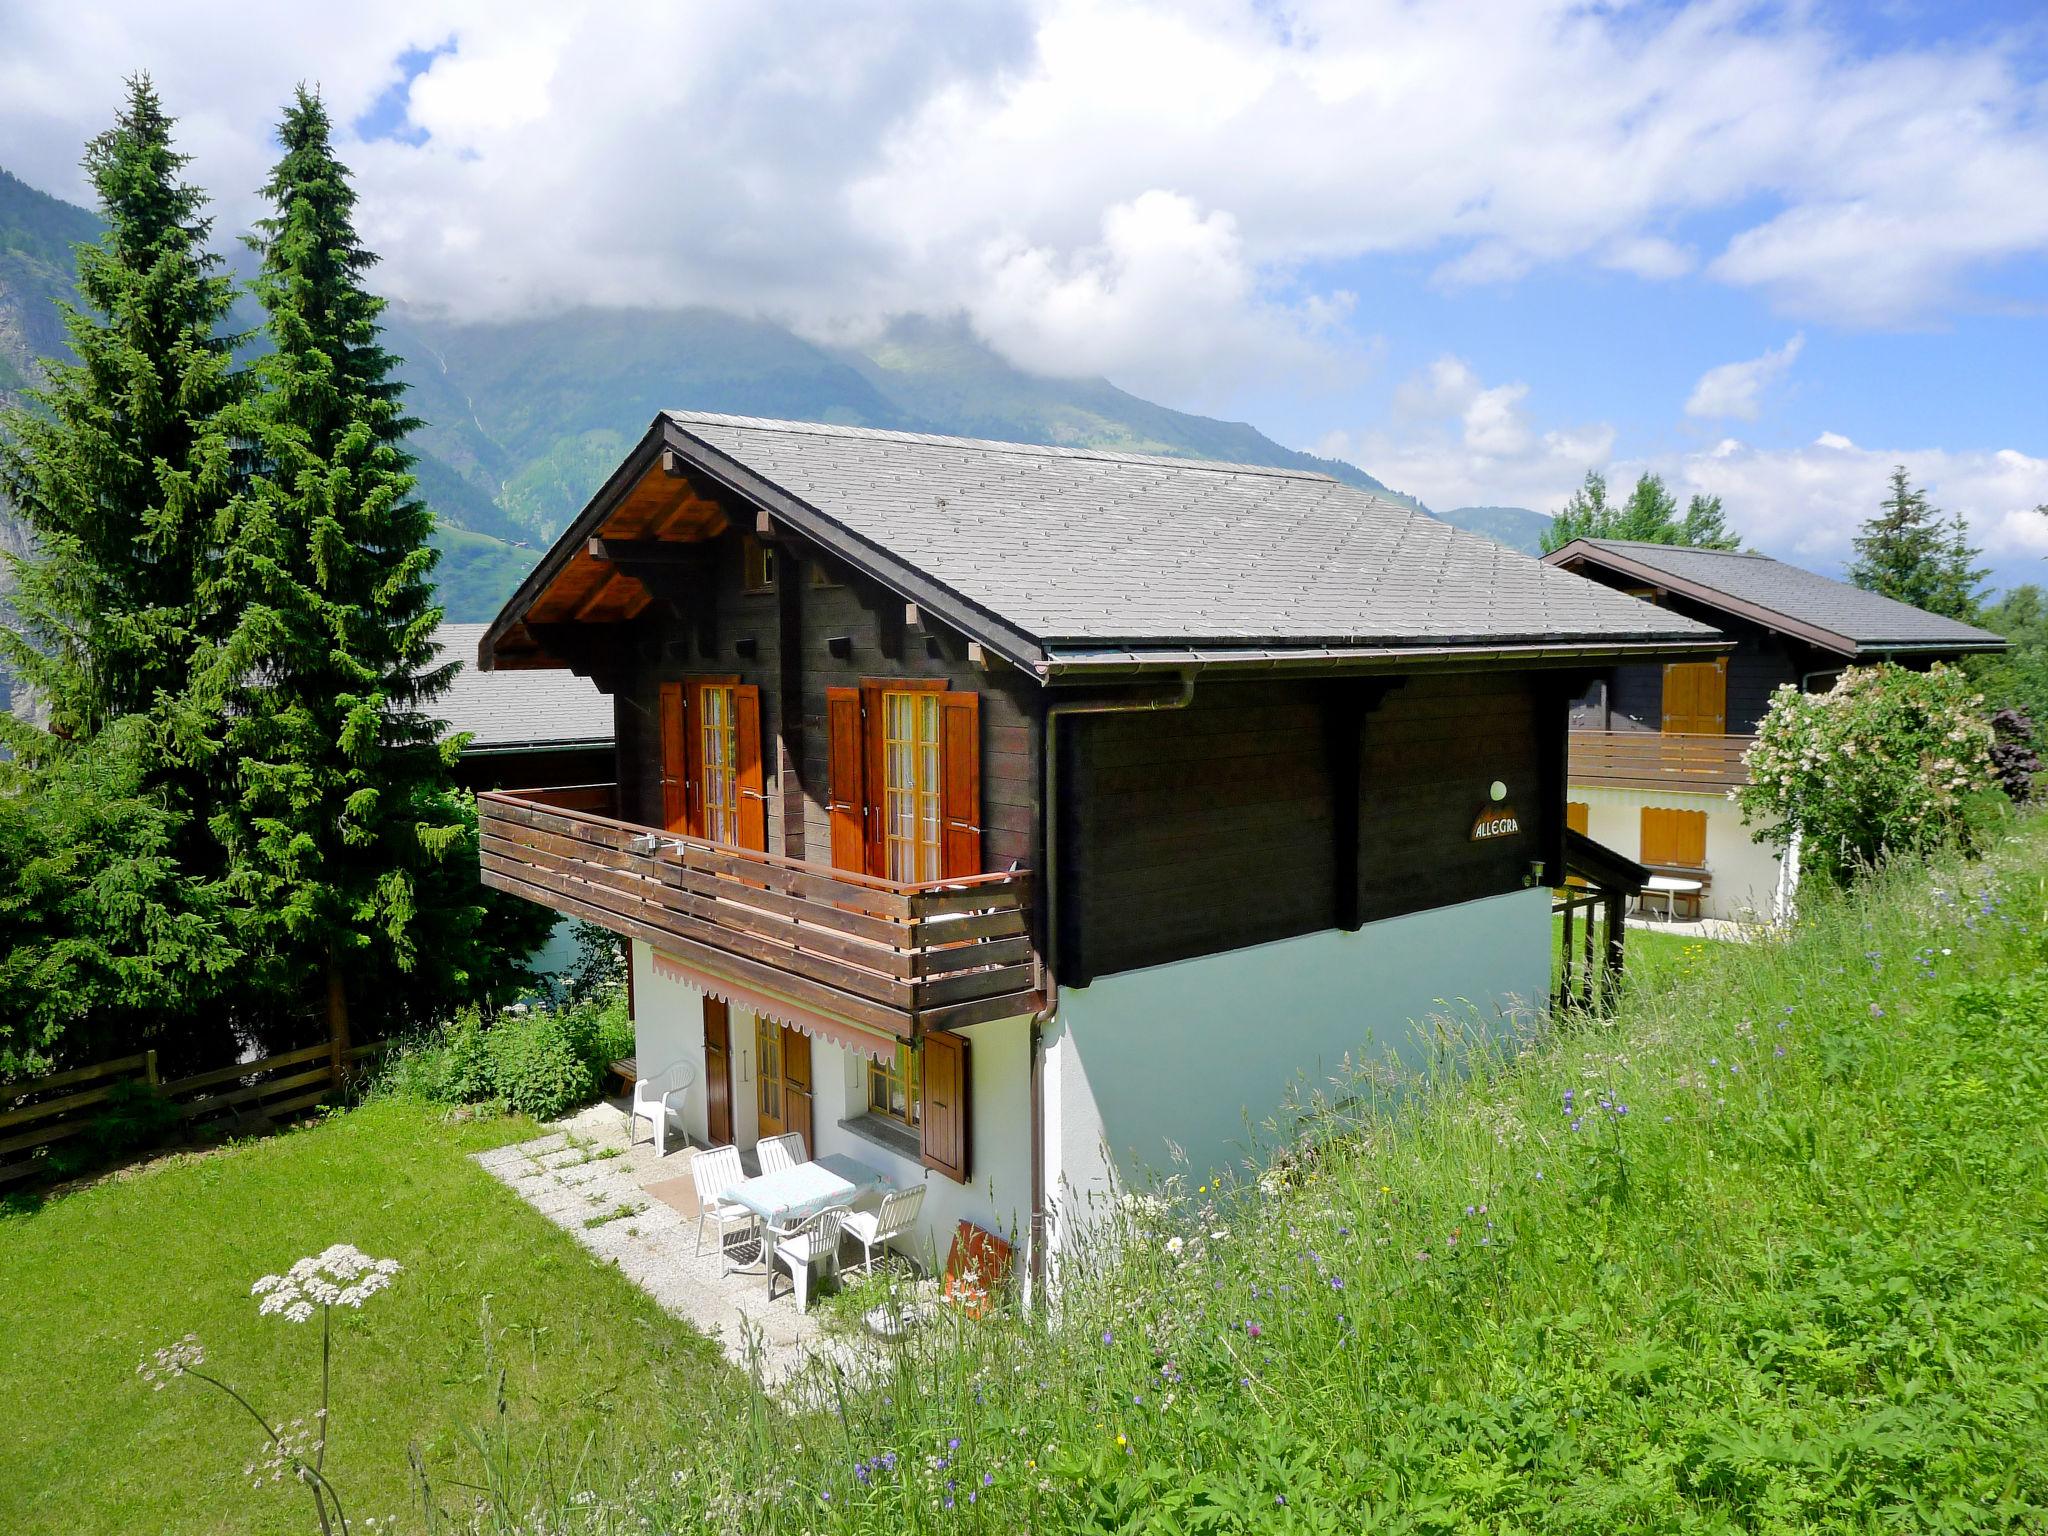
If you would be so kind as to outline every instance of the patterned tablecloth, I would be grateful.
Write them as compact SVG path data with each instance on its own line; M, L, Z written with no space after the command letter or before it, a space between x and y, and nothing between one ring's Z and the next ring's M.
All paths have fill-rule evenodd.
M831 1206L850 1203L864 1192L886 1187L888 1181L881 1172L847 1155L835 1153L778 1172L750 1178L729 1191L726 1197L744 1206L774 1226L786 1227Z

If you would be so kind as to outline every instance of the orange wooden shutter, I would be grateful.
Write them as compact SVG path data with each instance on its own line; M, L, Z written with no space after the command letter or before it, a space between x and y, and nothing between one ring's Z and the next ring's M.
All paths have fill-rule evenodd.
M735 739L738 839L740 847L767 852L766 793L762 751L760 690L757 685L740 685L735 688Z
M1687 733L1693 730L1694 703L1697 691L1696 676L1690 664L1668 664L1664 670L1662 718L1661 729L1666 733Z
M1590 809L1589 804L1585 802L1568 801L1566 807L1566 823L1568 828L1583 835L1588 834Z
M707 1138L713 1146L728 1145L733 1139L732 1116L732 1087L729 1010L725 1001L707 996L702 999L703 1030L706 1066Z
M1696 705L1697 730L1707 734L1726 734L1727 656L1702 665Z
M1725 734L1727 669L1725 657L1709 663L1673 663L1665 667L1662 729L1666 733Z
M687 724L684 688L682 682L662 682L659 687L659 730L660 774L663 826L670 831L685 830L687 815Z
M827 690L829 738L828 791L832 867L858 873L866 869L865 804L860 690L836 686Z
M979 751L980 739L977 693L949 691L940 697L942 851L941 872L946 879L982 874L981 852Z
M925 1034L921 1043L921 1164L955 1181L966 1184L969 1177L968 1136L968 1041L957 1033L937 1032Z
M1641 813L1641 844L1640 861L1646 865L1704 868L1706 860L1706 816L1704 812L1645 806Z
M861 712L861 752L866 793L863 808L863 867L868 874L885 877L889 875L886 822L889 784L887 775L886 746L887 727L883 691L879 684L863 683L860 690Z

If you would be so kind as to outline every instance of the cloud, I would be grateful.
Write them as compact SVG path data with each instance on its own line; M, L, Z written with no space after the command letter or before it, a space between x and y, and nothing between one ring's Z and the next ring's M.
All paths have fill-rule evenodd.
M1803 334L1795 334L1781 347L1767 351L1753 359L1720 365L1705 372L1685 404L1685 414L1705 418L1734 418L1753 421L1759 417L1761 391L1787 374L1803 347Z
M1528 384L1519 381L1488 385L1464 359L1447 354L1396 386L1389 426L1325 436L1315 451L1371 465L1375 476L1441 510L1476 504L1519 505L1554 511L1589 469L1605 463L1614 450L1615 430L1605 423L1542 429L1531 423L1527 412Z
M830 330L909 310L962 312L1013 357L1041 368L1165 378L1287 360L1344 302L1303 274L1390 254L1432 269L1446 288L1507 282L1545 266L1583 264L1661 283L1693 273L1761 292L1790 313L1875 326L1937 318L2001 263L2047 248L2048 131L2039 86L1995 40L1880 48L1831 26L1825 6L1766 11L1716 0L1649 10L1553 0L1483 0L1452 10L1385 0L1299 0L1280 16L1253 0L968 0L902 0L887 12L770 0L744 7L498 7L476 0L365 0L351 7L13 0L0 67L0 140L13 170L76 197L78 146L113 113L121 70L154 69L201 179L220 194L224 234L251 218L278 104L301 77L319 82L342 123L402 121L344 149L359 174L364 227L392 293L472 317L601 304L714 304Z

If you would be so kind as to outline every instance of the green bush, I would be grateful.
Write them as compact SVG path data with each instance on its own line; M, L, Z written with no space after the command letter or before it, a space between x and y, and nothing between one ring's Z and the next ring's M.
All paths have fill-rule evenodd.
M1983 700L1962 670L1940 664L1921 674L1888 665L1847 670L1833 689L1821 695L1805 694L1789 683L1778 690L1746 756L1750 780L1735 792L1746 821L1760 825L1759 835L1784 847L1798 834L1803 870L1838 882L1897 854L1916 854L1968 834L1975 799L1994 786L1992 763L1994 736Z
M511 1009L488 1021L469 1009L435 1033L390 1054L379 1078L379 1092L445 1104L495 1104L542 1119L554 1119L598 1097L608 1064L633 1052L633 1028L622 992L601 999L558 1007Z

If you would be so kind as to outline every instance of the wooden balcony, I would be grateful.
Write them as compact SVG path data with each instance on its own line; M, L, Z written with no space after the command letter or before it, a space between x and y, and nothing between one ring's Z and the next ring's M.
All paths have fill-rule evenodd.
M492 791L478 795L484 883L647 943L687 965L898 1038L1033 1012L1044 1004L1030 933L1030 875L1028 870L922 884L897 883L796 860L689 839L574 806L591 798L585 790Z
M1715 794L1748 782L1742 756L1755 739L1746 735L1711 735L1574 729L1569 732L1568 783L1574 785L1676 790Z

